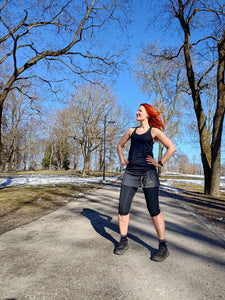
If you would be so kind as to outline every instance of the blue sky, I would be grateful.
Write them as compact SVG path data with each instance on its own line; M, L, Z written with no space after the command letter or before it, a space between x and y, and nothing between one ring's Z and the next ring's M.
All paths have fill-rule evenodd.
M129 26L128 30L128 34L130 34L130 46L127 59L131 69L133 68L135 57L141 52L143 45L158 41L162 45L168 45L172 39L174 43L174 38L168 31L166 35L162 28L156 25L154 26L152 11L154 8L154 3L157 4L157 1L153 0L152 1L146 0L140 0L135 2L135 11L134 15L135 17L133 23ZM135 82L133 75L128 72L122 72L119 77L117 83L114 87L116 92L119 96L120 103L128 105L136 112L138 105L144 101L149 101L149 97L143 94L139 88L137 82Z
M135 59L135 56L139 54L142 48L145 43L151 42L159 37L160 33L155 31L150 33L150 32L146 30L149 20L149 4L144 5L142 1L136 1L135 14L135 18L133 23L129 27L130 41L130 45L132 45L129 50L127 59L129 63L130 68L132 70ZM114 87L116 92L119 96L120 103L128 106L132 109L135 113L139 104L145 101L149 102L149 97L148 97L142 93L141 89L138 88L138 85L133 76L129 71L126 71L121 73L118 79L117 83Z
M131 68L133 67L136 55L139 54L144 44L153 42L158 40L161 43L165 45L167 42L166 37L162 30L146 30L148 23L150 19L150 13L146 7L139 2L136 1L135 20L131 27L130 25L129 32L131 35L131 39L130 43L132 46L129 50L129 55L127 59ZM131 72L127 71L123 71L120 75L114 87L114 92L118 95L119 99L119 103L123 106L124 105L131 109L134 114L134 121L136 111L140 103L145 102L150 102L149 97L142 92L134 78ZM188 144L187 141L183 141L183 143L176 144L177 150L177 154L182 152L189 157L192 162L200 162L200 147L197 142L194 146L192 142ZM156 146L154 151L156 156L158 146Z

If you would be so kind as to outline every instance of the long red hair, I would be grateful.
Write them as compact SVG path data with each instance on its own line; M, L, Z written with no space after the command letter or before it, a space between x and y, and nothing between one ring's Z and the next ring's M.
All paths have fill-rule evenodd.
M159 129L165 129L165 125L163 121L162 121L160 117L161 117L161 113L155 110L151 105L146 103L143 103L139 105L142 106L144 106L145 109L149 117L149 118L148 122L151 127L155 127Z

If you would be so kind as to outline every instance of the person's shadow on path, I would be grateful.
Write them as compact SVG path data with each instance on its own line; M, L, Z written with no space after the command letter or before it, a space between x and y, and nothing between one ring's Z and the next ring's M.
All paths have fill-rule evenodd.
M88 208L84 208L81 214L90 220L91 224L97 233L101 235L103 237L107 239L114 244L114 250L117 245L118 245L118 241L113 238L106 230L106 228L110 229L119 234L119 230L118 226L111 222L113 218L109 216L96 211ZM156 253L157 249L153 248L136 236L132 234L128 233L128 238L134 241L147 248L150 252L151 257Z

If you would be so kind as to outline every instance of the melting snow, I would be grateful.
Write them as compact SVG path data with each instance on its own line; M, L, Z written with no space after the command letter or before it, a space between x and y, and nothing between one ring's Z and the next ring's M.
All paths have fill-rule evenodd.
M0 175L0 187L15 187L27 185L33 186L40 185L51 185L65 183L70 183L75 185L82 184L94 183L98 183L102 181L102 177L80 178L82 177L69 176L63 175L63 176L51 174L33 174L27 175ZM161 181L161 188L168 190L172 190L178 193L180 190L171 186L176 182L182 183L195 184L204 186L204 180L203 175L197 175L175 174L165 174L170 178ZM225 176L221 177L220 187L221 191L225 191ZM106 177L105 181L108 182L116 180L119 177ZM182 177L179 179L173 178L175 176Z
M97 183L102 181L102 177L98 177L84 178L72 176L68 176L62 175L64 176L56 175L35 174L31 174L29 175L16 175L8 176L0 175L0 187L15 187L27 185L33 186L40 185L51 185L65 183L70 183L75 185L93 183ZM104 179L108 182L117 179L117 177L107 177Z

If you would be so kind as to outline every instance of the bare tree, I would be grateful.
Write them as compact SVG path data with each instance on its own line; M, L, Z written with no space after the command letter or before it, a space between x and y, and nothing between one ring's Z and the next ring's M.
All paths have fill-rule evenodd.
M113 95L109 87L102 88L94 85L86 85L79 88L72 98L70 106L71 111L75 112L76 124L74 127L74 139L80 144L84 161L83 168L83 174L86 174L90 171L91 159L92 154L98 151L100 156L100 170L103 159L104 142L106 143L105 148L107 155L107 161L110 157L110 163L112 163L113 155L109 152L116 154L116 148L117 142L121 134L122 128L127 125L130 120L129 114L126 115L117 103L115 95ZM105 134L105 139L104 136L104 130Z
M193 103L198 125L198 129L200 138L201 154L205 178L205 193L215 196L219 195L221 163L221 140L225 108L225 86L224 81L225 59L225 32L224 28L225 14L224 5L218 1L213 2L209 1L196 1L190 0L186 1L178 0L174 1L170 0L170 9L174 17L178 19L184 34L183 46L179 50L183 49L186 66L187 76L192 95ZM209 86L208 75L217 65L217 105L213 120L212 138L209 128L207 126L207 118L205 114L201 96L204 89ZM194 42L190 42L195 29L200 31L203 36L199 34L198 39ZM201 69L196 63L197 58L201 64ZM207 26L207 32L204 31Z
M18 157L18 162L16 165L16 169L24 170L28 171L29 170L35 170L38 166L38 162L40 158L40 147L41 125L41 120L39 116L36 116L32 114L33 115L24 115L23 118L23 122L20 127L20 132L19 130L20 137L17 145L18 151L17 155Z
M74 96L71 103L71 107L73 111L76 111L76 115L79 115L77 122L78 126L75 131L74 139L80 144L84 161L83 168L83 175L87 174L90 170L91 154L98 148L99 148L102 142L103 131L102 129L104 121L104 115L108 114L110 110L113 110L113 106L114 100L112 95L106 89L104 90L97 86L92 86L90 85L81 87Z
M194 110L195 112L200 143L201 153L201 157L204 173L204 192L213 196L219 196L221 165L221 141L225 109L225 86L224 81L225 59L225 13L223 1L197 0L169 0L163 2L164 8L163 19L168 21L163 24L176 33L177 52L176 55L164 51L163 56L172 59L177 58L183 52L187 77ZM217 96L215 112L213 118L212 133L210 129L211 125L208 118L207 112L209 112L209 108L205 111L206 105L205 101L206 95L206 91L210 89L213 74L215 74L213 82L217 87ZM169 12L169 19L164 15Z
M21 125L22 121L22 117L25 112L25 108L26 106L23 100L24 100L22 96L17 98L17 96L14 92L8 100L6 106L5 112L3 118L3 138L5 142L4 152L1 153L1 158L2 166L3 170L8 171L12 169L13 160L19 155L19 148L22 131Z
M38 147L38 138L39 132L40 120L39 116L35 116L34 112L30 108L25 98L21 94L17 95L19 93L14 93L9 97L7 99L6 104L4 109L3 120L2 135L4 143L3 151L2 151L0 156L1 160L2 169L6 171L19 169L21 170L26 169L27 171L30 167L31 163L34 164L35 157L38 157L37 153Z
M55 113L49 113L47 117L48 121L45 125L45 130L44 128L46 144L45 149L45 155L43 159L43 164L45 168L49 168L50 171L53 165L57 166L59 170L65 169L66 170L70 168L71 160L73 153L73 149L71 141L71 133L70 112L67 108L58 109Z
M118 26L116 32L120 31L118 27L126 22L122 22L122 15L128 6L127 1L112 0L85 0L81 1L73 0L62 1L58 0L43 1L39 0L29 1L15 1L5 0L0 9L1 14L0 19L1 33L0 42L2 50L0 57L0 63L3 69L5 64L9 62L10 68L7 74L7 77L2 83L0 94L0 126L2 122L3 105L5 101L12 89L16 89L23 93L32 101L32 95L21 89L21 80L27 80L36 82L40 80L48 85L52 91L55 91L55 86L48 77L49 70L58 70L59 65L69 69L70 74L89 81L96 81L95 75L108 74L112 75L112 71L118 67L118 59L121 53L118 47L111 47L104 52L100 42L103 35L102 32L106 24L113 25L116 21ZM55 75L50 79L61 80L65 80L65 72L61 77L59 72L55 72ZM2 141L0 140L0 150L2 150ZM0 137L1 139L1 126L0 128Z
M62 170L63 169L67 170L68 169L69 169L71 153L71 149L69 139L71 134L70 129L68 116L68 112L66 109L62 109L56 114L55 119L52 130L53 130L53 133L55 145L55 156L57 164L58 169Z

